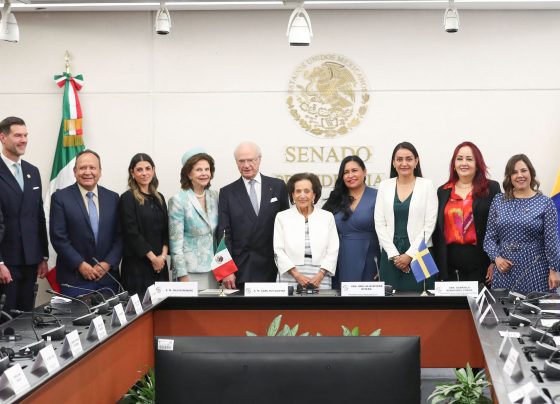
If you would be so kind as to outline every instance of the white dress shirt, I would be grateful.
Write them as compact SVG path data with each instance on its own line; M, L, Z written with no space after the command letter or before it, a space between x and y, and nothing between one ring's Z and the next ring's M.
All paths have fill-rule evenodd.
M257 198L259 210L260 210L261 206L261 198L262 180L260 172L253 178L255 182L254 186ZM250 188L251 186L249 182L250 180L243 177L242 178L243 180L248 194L250 197Z

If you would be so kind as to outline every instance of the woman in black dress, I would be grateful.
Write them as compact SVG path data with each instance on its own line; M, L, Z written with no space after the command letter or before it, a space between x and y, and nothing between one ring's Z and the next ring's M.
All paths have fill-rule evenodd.
M149 155L142 153L137 153L132 159L129 166L128 190L120 196L119 211L123 236L123 258L121 266L121 275L123 286L132 294L138 293L142 297L148 287L157 281L169 281L167 259L169 242L168 229L168 216L164 196L157 191L158 182L153 161Z

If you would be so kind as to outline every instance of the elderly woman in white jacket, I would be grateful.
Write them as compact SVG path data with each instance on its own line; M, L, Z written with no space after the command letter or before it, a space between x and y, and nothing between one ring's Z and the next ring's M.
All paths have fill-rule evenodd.
M297 207L277 213L275 221L274 234L274 247L275 259L278 269L280 282L287 282L294 286L299 285L306 288L310 283L314 288L325 289L331 289L331 277L335 274L339 245L339 240L333 213L321 209L314 206L321 196L321 185L317 176L310 173L300 173L292 176L288 181L287 186L290 202Z

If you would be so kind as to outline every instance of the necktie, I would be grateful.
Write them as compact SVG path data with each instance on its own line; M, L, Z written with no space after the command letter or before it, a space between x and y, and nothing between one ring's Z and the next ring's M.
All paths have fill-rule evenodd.
M98 231L99 221L97 208L93 199L94 194L90 190L86 195L88 199L88 209L90 222L94 235L97 244L98 236Z
M255 187L256 180L252 179L249 181L250 187L249 195L251 203L257 216L258 216L259 211L259 207Z
M22 172L21 167L19 164L15 163L13 164L14 168L15 177L22 191L24 190L24 181Z

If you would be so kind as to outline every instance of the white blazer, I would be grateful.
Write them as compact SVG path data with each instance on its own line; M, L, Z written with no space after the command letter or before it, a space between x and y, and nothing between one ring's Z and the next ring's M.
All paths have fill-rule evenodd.
M411 246L405 253L413 258L418 251L418 247L422 239L424 239L428 247L432 245L431 237L434 230L437 218L438 201L436 191L431 180L417 176L410 203L407 225L407 233ZM396 189L396 177L382 181L379 186L374 215L375 227L382 249L386 252L389 258L396 256L400 254L393 243L395 224L393 207Z
M297 265L304 265L305 245L305 218L295 207L278 213L275 220L273 243L276 263L280 276ZM312 254L312 264L324 269L332 275L335 275L339 246L339 240L334 217L332 213L316 207L308 218L310 243Z

